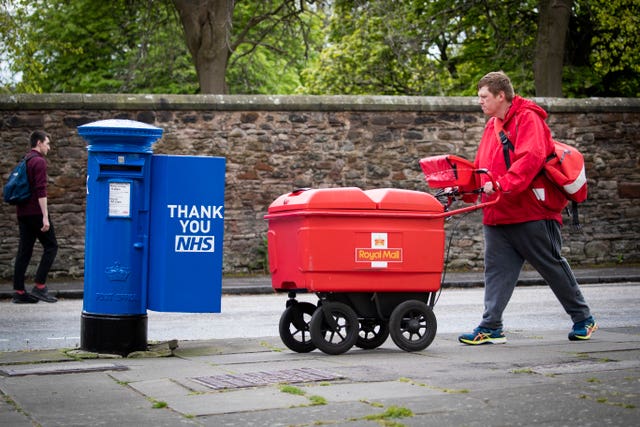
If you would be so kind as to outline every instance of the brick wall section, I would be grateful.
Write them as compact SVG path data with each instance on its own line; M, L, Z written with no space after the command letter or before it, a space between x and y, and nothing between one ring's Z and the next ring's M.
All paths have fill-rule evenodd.
M49 156L50 208L61 248L52 273L53 277L83 276L86 161L86 142L77 134L77 126L98 120L118 118L137 120L164 128L164 137L154 145L154 153L217 156L227 157L225 216L224 273L259 272L267 223L263 218L270 203L278 196L299 187L357 186L365 189L389 187L429 191L417 162L424 156L451 153L472 159L485 122L474 97L376 97L232 96L210 95L193 96L56 94L52 95L0 95L0 167L3 179L27 149L29 131L42 127L52 135L53 148ZM585 153L591 198L581 207L583 234L570 233L570 227L565 227L563 252L573 265L640 262L640 146L640 99L536 99L550 114L549 124L556 138L577 146ZM451 267L481 270L483 246L479 212L452 219L446 226L449 233L455 231L450 254ZM10 279L18 239L14 208L3 203L0 209L0 279Z

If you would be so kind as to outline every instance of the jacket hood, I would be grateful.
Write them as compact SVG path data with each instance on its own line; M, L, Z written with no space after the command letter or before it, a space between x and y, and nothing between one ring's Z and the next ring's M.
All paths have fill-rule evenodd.
M504 120L505 124L507 122L519 112L525 110L529 110L540 116L543 121L548 117L547 112L541 107L532 101L517 95L513 98L511 107L507 113Z

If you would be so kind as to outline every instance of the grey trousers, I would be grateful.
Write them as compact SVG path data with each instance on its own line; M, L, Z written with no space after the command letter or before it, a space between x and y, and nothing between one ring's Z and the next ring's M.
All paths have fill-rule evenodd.
M540 274L550 287L561 304L574 323L587 319L591 314L568 262L561 254L562 241L559 224L552 220L541 220L516 224L492 226L484 226L485 254L485 292L484 297L485 309L480 326L493 329L503 327L502 316L516 286L524 261L529 262Z

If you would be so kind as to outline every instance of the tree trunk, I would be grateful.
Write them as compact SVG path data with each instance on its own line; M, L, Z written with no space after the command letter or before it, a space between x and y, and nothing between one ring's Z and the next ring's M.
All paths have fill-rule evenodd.
M191 0L172 0L179 14L184 31L186 43L194 61L199 82L201 93L216 94L223 94L227 92L225 78L228 59L231 53L230 42L234 4L234 0L202 0L195 2Z
M536 96L562 97L562 75L565 44L573 0L538 0L539 15L537 40L534 64L534 76Z

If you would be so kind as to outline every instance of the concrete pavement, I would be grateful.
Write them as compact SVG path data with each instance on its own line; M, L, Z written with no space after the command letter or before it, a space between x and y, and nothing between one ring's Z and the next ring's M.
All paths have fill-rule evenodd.
M0 353L0 390L4 396L0 401L0 420L6 426L80 426L95 425L118 426L305 426L320 425L343 426L513 426L530 425L635 426L640 410L640 327L599 331L588 342L569 342L566 331L507 331L508 344L471 347L459 344L453 335L439 335L427 349L413 354L400 350L389 340L377 350L353 349L339 356L330 356L320 352L295 353L285 348L278 338L217 340L182 342L172 352L167 344L157 345L168 355L138 358L114 358L56 350L8 353Z
M43 350L0 353L0 424L10 426L72 426L103 425L170 426L183 425L206 426L365 426L388 425L422 426L615 425L634 425L640 412L640 325L626 328L602 328L587 342L569 342L566 331L507 331L508 344L471 347L459 344L454 334L438 334L432 344L422 352L408 353L397 348L390 339L377 350L352 349L336 357L317 351L297 354L286 348L278 338L184 341L153 344L148 351L126 358L69 350ZM575 270L582 283L640 282L638 270L634 268ZM272 292L268 277L224 279L224 293ZM481 284L481 274L449 274L444 286L473 286ZM73 288L50 284L60 297L71 295ZM540 284L534 273L525 273L522 284Z

